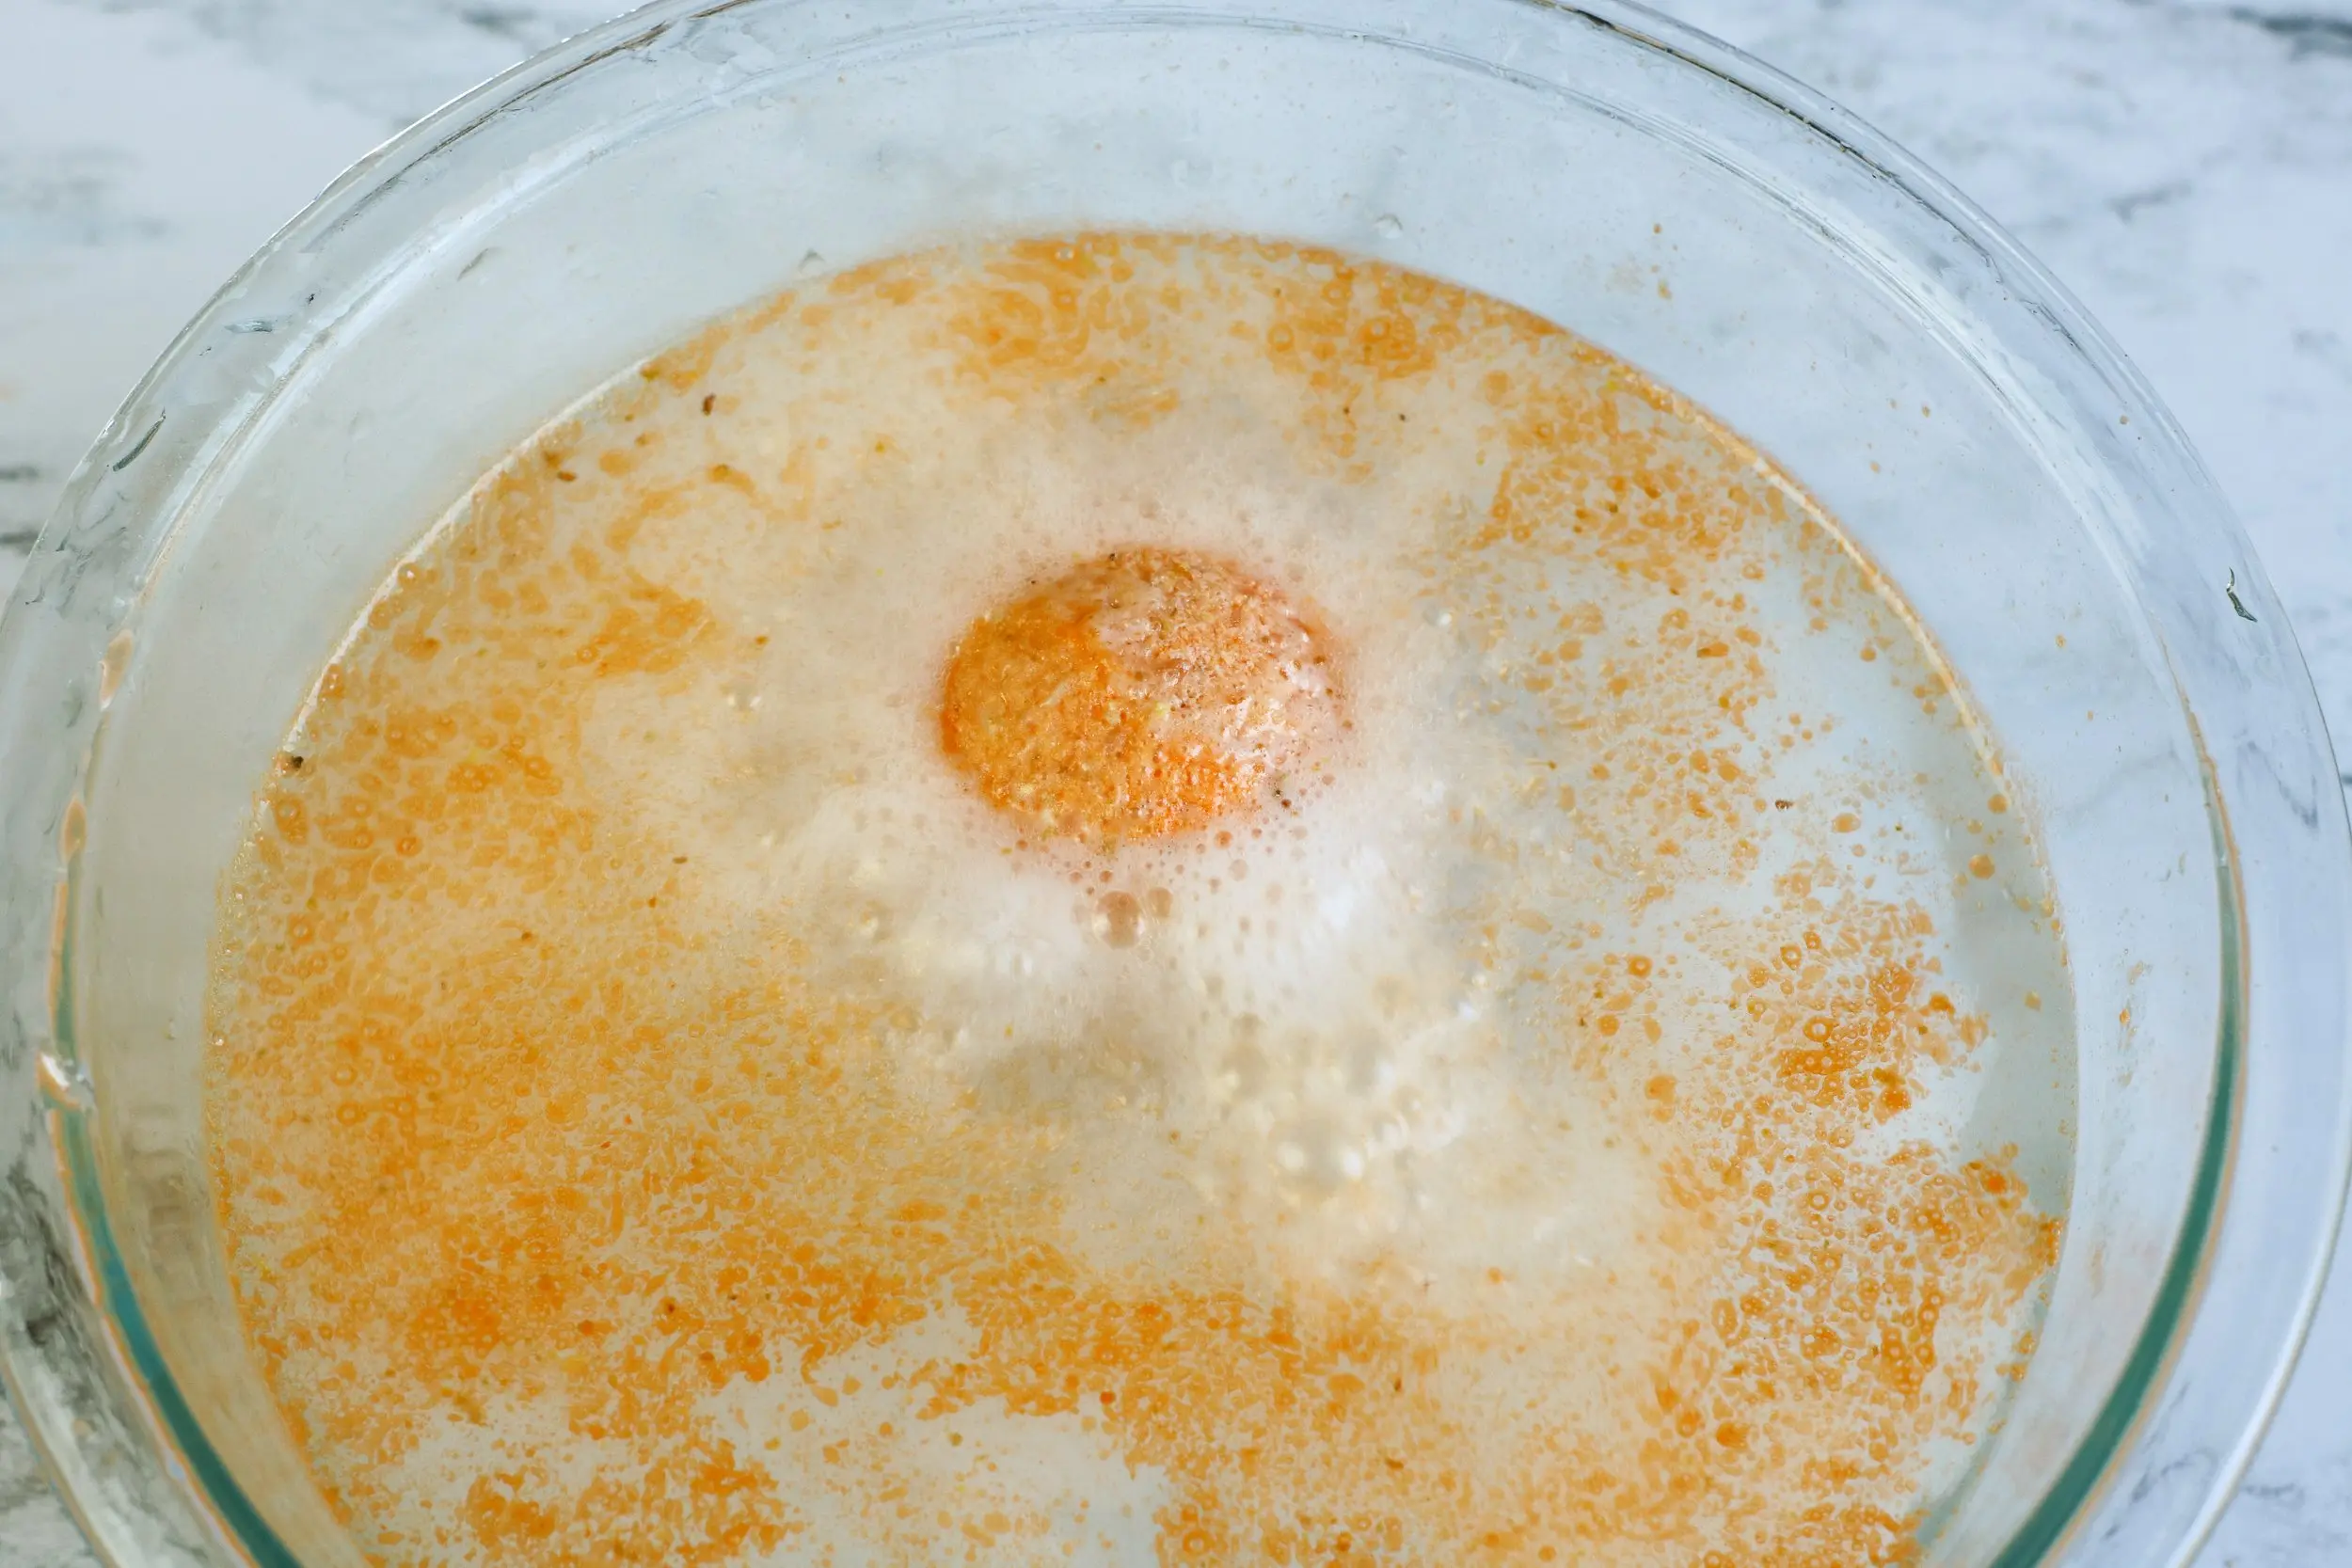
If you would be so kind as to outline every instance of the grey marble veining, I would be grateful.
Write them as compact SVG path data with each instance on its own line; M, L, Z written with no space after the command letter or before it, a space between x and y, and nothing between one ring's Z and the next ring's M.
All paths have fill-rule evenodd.
M2333 728L2352 736L2352 0L1672 0L1664 8L1822 88L1905 143L2004 223L2079 293L2169 401L2239 510L2296 624ZM143 368L244 256L348 162L456 91L606 15L599 0L0 0L0 589L5 589L72 463ZM2201 1568L2352 1568L2352 1270L2342 1269L2286 1403ZM0 1568L62 1568L89 1561L6 1413L0 1413Z

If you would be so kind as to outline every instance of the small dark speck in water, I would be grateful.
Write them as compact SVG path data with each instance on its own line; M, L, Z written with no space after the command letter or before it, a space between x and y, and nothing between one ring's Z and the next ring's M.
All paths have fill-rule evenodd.
M24 464L0 465L0 483L33 483L40 479L41 471L38 465Z
M2234 572L2232 568L2225 588L2225 594L2233 609L2239 617L2250 623L2257 623L2257 618L2245 605L2236 592Z
M111 471L119 473L125 469L142 454L159 432L165 420L166 415L159 413L156 419L131 450L110 466Z
M27 528L0 531L0 550L27 550L37 542L39 530Z

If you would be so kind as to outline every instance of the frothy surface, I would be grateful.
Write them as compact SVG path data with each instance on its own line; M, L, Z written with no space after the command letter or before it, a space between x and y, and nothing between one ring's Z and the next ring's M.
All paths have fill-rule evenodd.
M1327 639L1283 595L1226 561L1133 545L1080 563L970 626L947 662L940 703L942 746L991 802L1042 837L1068 836L1105 848L1204 828L1221 816L1252 807L1293 811L1317 785L1327 748L1344 727L1343 704Z
M2020 1368L2058 1229L2006 1153L1967 1133L1985 1078L2051 1054L2070 1009L2044 890L2017 820L1941 672L1824 522L1757 454L1618 360L1501 303L1367 261L1223 238L1088 236L890 261L771 301L644 367L514 454L389 582L289 742L223 909L209 1107L230 1259L254 1344L324 1486L370 1550L397 1562L1896 1562ZM1152 616L1174 593L1218 601L1230 637ZM1007 741L1005 691L1045 719Z

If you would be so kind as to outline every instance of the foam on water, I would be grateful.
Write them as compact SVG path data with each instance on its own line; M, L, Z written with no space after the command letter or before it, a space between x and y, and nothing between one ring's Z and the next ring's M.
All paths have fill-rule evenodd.
M1626 366L1499 303L1365 262L1232 240L1099 236L904 259L816 284L723 325L599 394L487 478L388 586L291 739L234 884L215 976L212 1112L226 1231L254 1340L328 1491L395 1560L572 1562L613 1541L665 1562L1458 1560L1654 1562L1900 1553L1914 1515L1962 1471L2022 1361L2064 1193L2069 1007L2045 889L1989 752L1898 604L1768 463ZM1143 546L1227 563L1312 613L1343 716L1267 803L1165 838L1057 837L989 804L941 745L942 676L976 623L1079 562Z

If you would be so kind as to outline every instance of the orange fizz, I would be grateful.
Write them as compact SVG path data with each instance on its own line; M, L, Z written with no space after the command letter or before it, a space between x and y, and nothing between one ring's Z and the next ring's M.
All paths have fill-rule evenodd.
M1226 813L1307 786L1313 735L1335 727L1338 696L1326 641L1278 593L1222 562L1147 546L1118 550L1079 564L1015 603L974 622L947 663L941 704L942 746L992 803L1025 820L1037 832L1109 844L1196 831Z
M813 282L727 318L593 394L485 476L386 581L293 726L223 892L210 996L207 1119L222 1229L249 1340L322 1492L379 1564L1899 1564L1917 1558L1922 1518L1988 1441L2028 1355L2065 1198L2062 1164L2002 1118L2018 1065L2063 1053L2068 982L2026 809L1903 607L1791 481L1708 416L1602 350L1502 301L1369 260L1233 236L1091 234L912 254Z

